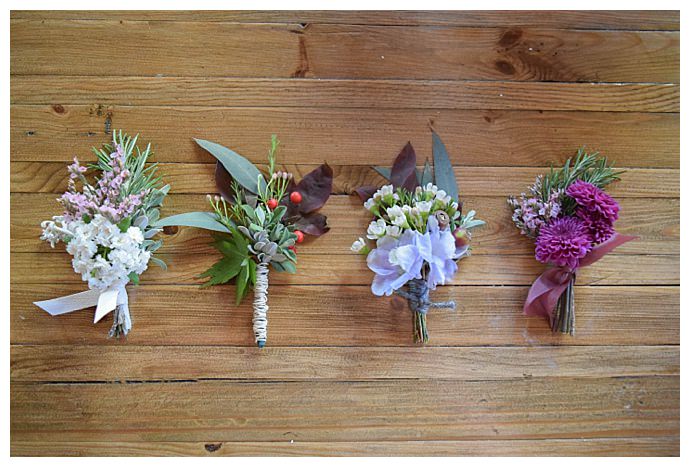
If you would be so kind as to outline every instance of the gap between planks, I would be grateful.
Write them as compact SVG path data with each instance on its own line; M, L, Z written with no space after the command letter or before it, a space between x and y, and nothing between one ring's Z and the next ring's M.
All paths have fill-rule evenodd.
M496 347L378 347L374 348L332 347L288 347L257 349L241 347L197 346L98 346L12 345L10 349L10 376L12 381L57 382L168 382L178 380L321 380L354 381L393 379L484 380L547 377L604 377L678 375L680 370L680 346L588 346L585 350L580 346Z

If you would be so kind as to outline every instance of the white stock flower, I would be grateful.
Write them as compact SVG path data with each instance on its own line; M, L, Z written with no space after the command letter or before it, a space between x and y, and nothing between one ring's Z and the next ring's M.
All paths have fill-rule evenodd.
M87 281L91 289L102 289L126 284L131 273L141 274L146 270L152 253L143 249L144 235L138 227L130 227L127 232L121 232L117 226L101 215L96 215L88 224L81 220L71 222L69 226L72 235L66 249L73 257L72 263L74 271L82 275L82 280Z

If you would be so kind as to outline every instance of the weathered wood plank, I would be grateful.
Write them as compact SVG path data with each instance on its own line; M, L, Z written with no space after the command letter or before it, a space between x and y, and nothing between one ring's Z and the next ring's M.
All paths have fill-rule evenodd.
M615 112L680 112L680 86L675 84L583 83L456 81L403 80L257 79L189 77L65 76L11 76L11 103L36 104L93 104L96 97L99 104L146 105L184 105L270 107L370 108L453 109L604 111Z
M679 82L679 32L566 30L531 28L486 28L378 26L310 24L306 25L252 24L205 22L148 22L116 20L11 20L11 74L33 74L50 75L215 76L301 78L346 78L551 81L642 82Z
M579 271L577 279L578 285L680 285L680 257L669 255L609 255L604 259ZM374 274L368 269L365 259L356 254L346 255L318 255L309 253L307 248L298 251L298 270L296 274L282 273L270 274L271 284L296 285L370 285ZM530 285L545 270L545 266L535 260L533 256L474 255L460 262L460 272L446 285ZM10 261L12 275L9 281L13 284L41 284L47 282L55 284L70 284L81 283L81 276L73 272L70 256L66 253L47 254L43 252L29 253L12 253ZM164 285L179 284L200 284L205 281L198 278L199 274L211 267L222 256L210 245L206 250L186 254L182 252L163 256L168 264L168 271L152 265L142 276L141 280L148 284ZM41 276L36 276L36 267L39 263L42 270Z
M678 11L621 11L555 11L541 10L537 12L519 11L314 11L156 11L60 10L56 11L11 11L11 19L52 20L67 20L71 19L149 21L181 21L271 23L357 24L410 26L429 25L444 25L478 27L497 26L544 27L570 29L649 30L680 30L680 16Z
M455 166L457 180L464 196L502 196L508 193L520 193L533 183L538 175L548 172L549 168L505 167L477 167ZM620 169L625 171L623 182L611 184L607 191L616 198L680 198L680 171L676 169ZM66 167L68 162L10 162L10 193L63 193L66 189L69 176ZM214 183L215 163L159 163L159 170L177 194L205 194ZM330 165L334 172L333 187L333 194L351 194L358 187L366 185L379 186L387 182L370 166L348 165ZM298 180L316 168L317 164L285 164L284 169L294 174Z
M209 456L402 456L569 456L680 456L679 437L666 437L547 439L512 440L418 441L414 440L371 442L315 442L289 441L267 442L144 442L73 442L11 441L11 456Z
M362 441L497 439L668 436L679 436L679 376L626 378L532 378L498 381L452 381L302 382L261 383L217 381L210 382L154 384L59 384L11 383L11 441L196 441L211 442L218 439L232 441Z
M663 254L678 255L680 239L680 203L678 199L643 199L621 198L620 202L622 209L621 219L616 223L617 230L623 233L639 235L640 239L617 248L615 254ZM476 231L473 238L474 254L532 255L534 251L534 244L518 232L511 220L511 213L504 197L468 197L463 197L466 209L475 209L481 219L487 220L487 225ZM370 220L357 196L332 196L321 212L328 216L331 229L325 236L304 243L303 250L313 254L349 254L349 248L354 240L366 234L366 228ZM52 251L47 243L40 241L40 222L58 214L60 210L54 194L13 193L10 197L11 217L10 236L12 252L41 252ZM177 251L192 252L207 252L210 238L208 232L199 229L174 227L168 229L162 253ZM163 214L168 215L194 210L208 210L208 203L203 195L171 195L166 198Z
M584 350L578 346L548 347L382 348L338 348L328 347L248 349L240 347L196 346L35 346L15 345L10 348L10 376L12 381L93 382L132 380L142 381L203 379L264 380L341 380L350 381L392 379L494 380L528 377L603 377L677 375L680 370L680 350L678 346L591 346Z
M678 168L680 161L680 119L678 114L641 113L444 110L411 110L405 111L378 109L364 112L360 109L279 108L153 107L136 107L113 105L65 105L56 102L54 105L11 105L11 160L16 161L71 161L75 154L89 159L91 146L99 146L111 138L104 132L107 126L141 134L142 141L151 141L156 151L156 159L161 162L210 163L214 159L192 141L193 136L223 143L257 163L264 163L271 133L281 138L280 161L289 164L317 164L326 160L333 165L367 165L373 160L383 163L394 158L408 139L414 145L421 163L424 157L431 157L430 122L443 137L455 165L465 166L541 166L558 165L581 146L600 151L621 167L659 167ZM650 179L644 186L654 185Z
M558 344L581 345L654 345L679 343L680 296L679 287L577 287L576 292L577 333L575 337L552 335L547 324L542 319L526 317L521 313L528 287L444 287L437 288L433 295L436 300L456 299L458 311L438 310L428 315L431 345L549 345ZM106 338L111 324L108 317L93 326L93 309L53 318L33 305L34 301L48 299L85 290L84 284L52 285L33 285L11 284L11 342L17 344L180 345L237 345L254 347L251 319L251 300L246 300L239 306L234 305L234 288L230 286L214 287L202 290L194 286L162 286L144 285L129 288L130 306L135 324L125 343ZM272 285L270 291L269 345L274 347L301 345L348 346L412 346L412 320L405 301L398 297L374 297L368 286L290 286Z

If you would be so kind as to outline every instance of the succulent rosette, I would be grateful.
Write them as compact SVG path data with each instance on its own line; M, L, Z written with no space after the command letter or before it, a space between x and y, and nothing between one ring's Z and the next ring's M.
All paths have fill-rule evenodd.
M397 294L406 298L413 315L414 336L415 342L428 342L426 315L430 308L455 308L455 302L433 302L429 300L429 291L451 281L458 268L457 262L470 253L471 230L485 223L477 219L473 210L463 215L453 168L441 139L433 133L433 168L427 160L422 170L416 168L416 155L409 141L396 159L391 169L376 167L377 172L392 183L379 187L362 187L356 191L373 217L367 229L366 238L361 237L352 244L352 251L367 255L367 266L374 274L371 290L377 296Z
M553 331L574 335L574 285L578 269L597 261L621 244L637 238L619 234L615 231L614 224L619 216L620 207L616 200L604 191L605 187L618 179L621 173L613 170L606 159L594 154L587 154L581 148L574 160L568 159L563 168L551 170L548 174L539 176L529 190L518 198L510 197L508 202L513 212L512 219L518 230L535 242L535 259L550 266L533 284L524 307L525 314L545 317L549 320Z
M253 327L255 342L262 349L267 341L269 268L282 272L296 273L297 247L308 235L317 237L329 231L326 217L317 212L326 202L331 194L333 173L328 164L323 164L296 182L292 173L276 168L276 158L279 142L274 134L268 156L268 163L264 173L247 159L222 145L204 140L194 140L205 150L216 158L215 182L219 195L207 196L212 212L192 212L171 216L158 222L157 226L190 226L212 231L216 248L223 257L199 277L208 279L203 286L217 285L235 281L236 304L239 305L250 289L254 289L253 314Z
M131 137L121 132L114 132L112 143L93 150L98 159L96 163L89 166L82 166L76 157L69 167L68 189L58 200L64 210L63 214L41 223L43 230L42 238L54 248L58 242L66 243L66 250L72 257L72 267L89 286L90 291L36 303L40 307L52 315L63 314L96 305L95 323L109 312L114 310L114 322L109 334L112 337L126 336L132 326L125 286L130 282L139 284L139 275L146 271L150 260L165 269L165 263L152 255L162 244L162 240L152 239L161 229L153 225L159 218L159 210L169 190L169 185L162 186L161 179L156 174L156 164L146 164L152 153L150 144L142 151L136 146L137 136ZM96 175L92 181L91 173Z

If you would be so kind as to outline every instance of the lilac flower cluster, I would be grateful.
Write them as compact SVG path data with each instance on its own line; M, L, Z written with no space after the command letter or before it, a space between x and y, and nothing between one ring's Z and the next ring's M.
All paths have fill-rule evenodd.
M85 217L94 218L99 213L115 224L130 216L143 202L148 193L148 189L134 194L123 195L123 189L130 176L130 172L125 168L125 156L120 145L111 156L111 164L112 170L104 171L94 186L89 183L85 176L87 168L81 165L75 156L73 164L68 167L70 178L68 185L68 190L58 200L63 206L65 210L63 216L66 222L81 219ZM80 180L83 186L81 193L77 188L76 180Z
M601 189L591 183L581 180L577 180L567 187L564 194L576 203L575 215L558 217L545 222L538 230L536 240L535 256L538 261L574 270L579 267L580 260L586 256L592 249L596 245L606 241L615 233L614 222L618 219L619 207L618 203Z
M559 190L552 192L545 202L541 197L541 177L537 177L536 182L529 188L529 194L522 193L519 199L511 197L507 200L513 211L512 220L519 229L522 234L532 238L536 238L541 227L548 223L550 220L558 218L561 212L561 207L560 198L563 193Z

